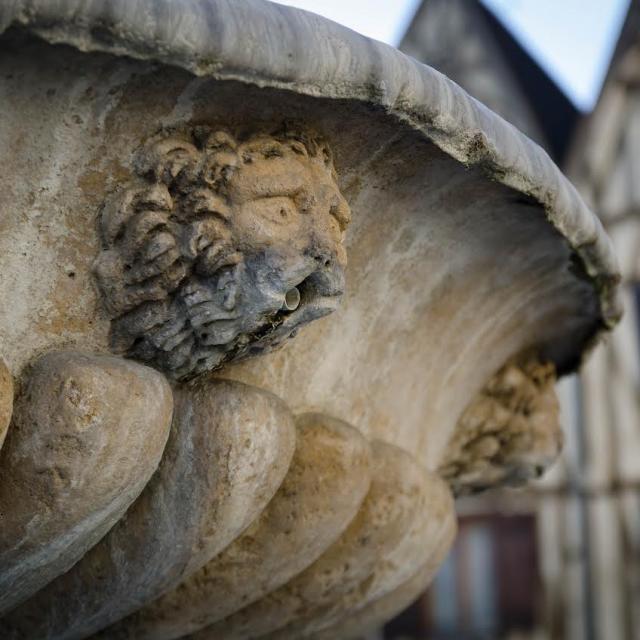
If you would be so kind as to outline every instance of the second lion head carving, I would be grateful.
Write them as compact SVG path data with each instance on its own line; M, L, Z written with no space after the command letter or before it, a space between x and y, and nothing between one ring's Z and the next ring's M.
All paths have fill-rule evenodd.
M104 208L101 219L103 249L95 262L95 273L112 321L112 347L119 352L164 370L178 380L212 369L229 360L266 350L292 334L301 325L332 312L343 292L346 255L342 241L350 216L349 207L339 191L329 149L314 138L302 134L256 135L240 140L225 131L199 127L182 134L161 135L145 146L135 161L137 180L112 198Z

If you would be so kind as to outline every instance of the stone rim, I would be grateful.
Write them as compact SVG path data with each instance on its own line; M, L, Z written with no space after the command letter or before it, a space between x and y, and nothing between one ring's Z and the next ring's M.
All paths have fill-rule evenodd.
M103 52L180 67L197 76L223 80L234 80L263 87L288 90L312 97L342 99L371 104L417 131L450 156L469 167L480 168L489 178L524 194L543 206L547 220L566 240L579 259L600 303L599 329L612 329L622 315L617 286L621 278L610 240L600 222L544 150L437 71L414 60L390 46L365 37L334 22L305 11L257 0L236 3L225 0L184 0L179 7L169 0L110 1L96 0L80 3L75 1L20 0L0 6L0 33L15 24L53 44L66 44L88 52Z

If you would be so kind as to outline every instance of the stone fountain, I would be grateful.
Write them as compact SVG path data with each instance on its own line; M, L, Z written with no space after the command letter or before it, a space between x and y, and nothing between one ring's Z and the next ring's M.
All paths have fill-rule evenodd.
M309 13L258 0L3 0L0 4L0 141L0 358L0 636L5 639L145 639L352 638L389 618L420 593L442 562L456 532L453 496L534 478L554 459L562 445L553 386L557 376L574 371L597 338L618 319L616 262L601 226L545 152L442 75L393 49Z

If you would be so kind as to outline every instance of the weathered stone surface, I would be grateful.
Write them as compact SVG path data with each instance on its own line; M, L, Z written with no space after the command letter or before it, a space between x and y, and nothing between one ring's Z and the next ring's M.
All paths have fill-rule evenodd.
M134 161L137 175L127 189L117 192L102 213L101 223L103 247L94 267L112 320L112 347L119 352L161 368L174 378L184 378L219 367L223 362L260 353L281 343L304 324L334 311L343 292L346 253L342 243L351 212L335 181L335 172L329 148L307 132L283 129L269 136L262 133L237 137L227 130L198 126L152 137Z
M137 172L136 151L154 136L187 132L200 125L241 135L277 131L292 116L298 130L317 131L332 149L340 191L348 201L354 216L344 243L350 257L345 272L347 286L339 309L327 318L309 324L291 341L266 356L227 364L223 375L274 392L298 412L318 410L356 425L368 438L380 438L417 453L431 470L438 468L459 416L487 379L515 354L533 346L564 372L576 366L588 340L615 318L615 265L596 220L549 161L536 147L435 72L314 16L260 2L190 1L179 4L139 0L123 3L51 3L38 1L0 6L0 22L15 25L2 34L1 78L6 97L0 141L6 173L0 176L3 233L0 237L0 299L14 302L0 307L1 354L16 376L33 356L62 344L101 352L110 348L112 316L105 310L91 265L104 248L96 231L100 207L113 191L144 179ZM287 42L262 37L267 24ZM282 51L297 52L282 67ZM242 42L246 36L256 45L249 52ZM370 65L373 50L382 66Z
M407 578L418 563L436 551L441 552L443 537L449 544L455 527L452 501L446 485L434 475L428 473L407 453L391 445L375 441L372 445L374 475L369 493L356 517L342 536L314 563L286 585L233 615L190 636L190 640L236 640L259 637L274 632L276 637L302 637L303 632L311 632L317 624L342 617L346 606L353 604L355 592L366 598L379 597ZM399 582L390 579L391 573Z
M347 640L364 637L369 632L373 632L386 622L409 606L424 590L436 573L451 548L453 532L440 536L440 542L434 546L432 553L426 562L404 583L382 596L369 601L364 606L352 608L345 617L337 622L307 636L311 640Z
M0 448L2 447L11 418L13 407L13 398L14 390L13 379L10 372L0 357Z
M311 640L356 640L376 631L379 627L412 604L425 589L434 576L448 549L448 544L443 554L436 554L433 559L424 564L409 580L389 593L369 603L362 608L349 612L348 616L339 622L322 630L305 637Z
M58 351L42 357L32 367L16 401L12 423L4 446L0 451L0 611L4 612L68 569L116 523L140 493L157 467L169 433L172 407L171 390L162 375L144 366L119 358Z
M178 584L223 549L251 523L270 501L286 474L294 450L295 432L293 417L280 400L268 393L233 382L219 380L206 382L176 391L174 419L168 443L160 467L142 494L119 523L71 569L0 621L0 636L7 639L72 640L83 638L134 611Z
M181 637L222 619L279 587L308 566L340 536L356 514L369 488L372 470L370 445L356 429L342 422L320 414L307 414L296 418L297 431L296 448L290 469L280 488L261 516L232 544L174 590L99 635L107 640L170 640Z
M450 483L456 495L468 494L501 484L518 485L540 476L548 466L555 461L562 447L563 437L559 422L559 406L554 387L556 380L555 368L552 363L541 364L535 356L524 356L508 363L494 375L466 409L458 422L454 436L449 444L439 473Z
M453 501L449 488L437 475L414 468L415 477L405 489L408 499L404 511L399 513L397 523L403 527L388 535L369 568L368 574L362 573L367 564L358 552L351 555L351 561L359 567L354 571L346 572L335 590L324 588L311 600L307 601L304 612L299 608L291 622L265 637L271 640L289 640L306 637L335 624L345 617L391 592L408 580L415 571L416 567L428 562L440 563L453 542L456 528ZM405 468L416 464L415 460L403 452ZM323 575L319 573L317 588L323 584ZM349 566L349 561L344 558L345 566Z
M533 349L561 374L575 369L599 332L616 324L618 268L601 225L545 153L434 70L319 17L257 0L112 0L17 0L0 4L0 86L3 96L0 132L0 195L0 337L3 359L19 381L25 367L39 355L61 347L101 353L113 348L160 367L180 381L225 362L224 377L274 392L296 412L321 411L357 425L366 438L385 440L409 452L428 470L441 468L461 415L488 378L515 355ZM185 417L165 462L146 494L110 535L68 572L6 619L7 637L79 637L109 624L175 587L240 534L257 491L254 485L242 497L215 495L215 487L241 487L244 471L261 477L272 493L254 500L264 507L275 490L266 469L286 467L282 444L256 473L257 455L237 456L234 470L221 479L203 468L214 435ZM291 606L290 630L312 633L400 584L420 539L412 533L420 514L379 537L390 546L376 556L352 544L319 611L311 597ZM317 259L325 248L339 262L342 241L339 211L330 211L338 190L349 202L354 218L343 244L349 254L341 305L329 320L309 323L296 339L264 357L236 362L237 357L270 347L334 305L326 296L342 291L341 273ZM288 211L270 202L290 193L288 179L299 167L316 200L297 198L291 219L310 205L317 217L299 216L300 227L273 224L269 211L288 221ZM320 135L332 151L335 176L320 154L305 159L274 133L289 127ZM494 462L495 441L462 439L462 458ZM199 414L220 417L196 387L183 388L184 415L190 411L190 392ZM253 160L238 170L237 148L264 135ZM271 184L267 203L248 192L264 178ZM297 290L315 260L322 276ZM242 309L243 318L213 317ZM359 567L341 572L352 555ZM310 595L319 583L308 570ZM300 280L291 275L301 263Z
M616 267L612 248L598 221L544 151L437 71L404 55L393 48L367 38L312 13L277 7L265 2L230 3L224 0L184 0L178 7L170 0L141 0L117 3L105 11L102 0L90 0L80 8L71 0L53 4L47 0L18 0L0 7L0 31L19 24L51 42L63 42L87 51L104 51L181 67L195 75L255 83L263 87L283 88L319 97L372 103L404 121L467 165L484 165L498 181L535 196L545 207L553 223L567 235L592 273L609 271L615 278ZM618 314L614 291L606 287L600 292L608 319ZM264 36L278 32L277 39Z

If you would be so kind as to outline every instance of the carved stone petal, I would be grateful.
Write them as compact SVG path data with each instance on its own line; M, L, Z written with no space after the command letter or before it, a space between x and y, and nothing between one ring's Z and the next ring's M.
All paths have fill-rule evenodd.
M342 640L350 640L363 637L372 632L409 606L424 590L431 581L440 567L451 547L454 530L451 530L448 535L441 535L439 544L433 550L426 562L404 583L382 596L372 599L363 606L349 611L345 617L338 622L308 636L308 640L334 640L338 637ZM410 566L416 566L414 561Z
M411 569L407 568L407 551L418 551L410 560L408 566L413 567L434 555L440 555L444 539L449 546L455 530L453 504L448 487L436 476L427 472L407 453L392 445L374 441L372 446L374 473L370 490L357 516L343 535L316 562L282 588L226 619L188 637L192 640L241 640L257 637L275 637L298 638L313 630L321 616L326 625L326 615L338 621L346 611L345 607L353 604L353 592L369 582L373 585L363 592L372 598L383 595L385 586L389 591L410 576ZM389 579L395 568L400 579L395 582Z
M68 569L116 523L140 493L157 467L168 436L172 409L171 391L163 376L151 369L120 358L79 354L72 351L47 354L35 363L16 402L12 425L0 455L0 515L0 611L7 611Z
M174 418L168 444L158 471L123 519L70 570L0 622L0 637L7 640L27 639L70 640L84 638L133 612L177 585L223 549L257 517L275 494L289 467L295 444L294 419L284 404L270 393L232 381L214 380L176 392Z
M386 622L405 609L421 594L432 579L438 568L434 558L428 561L406 582L389 593L369 603L359 610L350 612L344 619L337 623L307 637L308 640L353 640L364 637L369 633L373 632ZM437 561L441 563L449 548L448 544L437 557Z
M11 418L13 407L13 379L3 360L0 357L0 449L4 441Z
M359 572L346 573L335 589L322 588L313 599L307 599L307 609L300 617L300 608L294 620L285 627L265 637L271 640L288 640L307 636L337 623L344 617L393 591L412 577L416 566L432 561L438 566L453 541L456 529L453 501L449 488L436 474L425 472L405 451L392 451L387 444L385 454L392 467L400 464L411 472L404 477L407 483L400 494L398 512L393 521L397 526L387 531L388 538L382 540L377 554L368 561L360 558L358 553L350 554L351 561L360 565ZM369 569L368 575L361 577L365 567ZM381 506L385 507L387 501L383 500Z
M297 442L292 464L282 485L267 508L240 538L174 590L99 635L112 640L170 640L198 630L231 614L282 585L306 568L342 534L358 511L369 489L371 477L371 453L368 441L354 428L341 421L319 414L306 414L297 418Z

